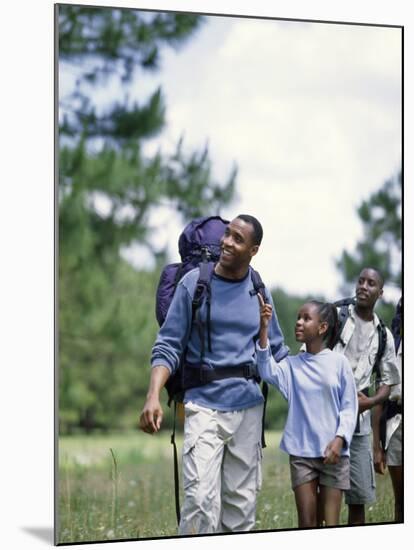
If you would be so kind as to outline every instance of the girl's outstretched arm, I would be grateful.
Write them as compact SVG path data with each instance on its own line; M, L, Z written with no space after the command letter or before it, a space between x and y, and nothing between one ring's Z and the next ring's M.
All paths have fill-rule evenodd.
M258 374L264 381L276 386L285 398L288 399L288 382L287 363L285 359L278 363L272 361L271 351L268 339L268 329L269 323L272 317L272 305L264 302L262 297L259 294L260 310L260 324L259 339L256 347Z
M268 345L268 329L269 323L272 317L273 308L271 304L264 302L263 298L259 292L258 297L260 305L260 325L259 340L259 344L262 349L266 348Z

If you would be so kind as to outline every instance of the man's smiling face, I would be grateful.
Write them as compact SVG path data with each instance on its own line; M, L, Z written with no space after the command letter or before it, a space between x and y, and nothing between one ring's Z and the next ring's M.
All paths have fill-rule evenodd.
M219 262L221 266L224 270L237 271L248 267L252 257L256 254L259 247L254 241L254 234L252 225L239 218L234 218L227 227L221 241L221 252Z
M362 308L373 308L377 300L383 293L383 285L381 277L376 270L369 268L364 268L360 274L356 286L356 301L358 306Z

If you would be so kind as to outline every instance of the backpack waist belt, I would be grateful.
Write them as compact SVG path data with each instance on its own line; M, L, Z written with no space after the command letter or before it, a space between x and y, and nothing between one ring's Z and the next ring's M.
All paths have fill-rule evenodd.
M260 380L258 374L256 365L252 364L244 364L232 366L225 366L213 368L202 364L194 364L186 363L183 370L185 374L187 367L190 371L193 369L198 371L199 379L202 385L217 380L235 377L243 377L241 378Z

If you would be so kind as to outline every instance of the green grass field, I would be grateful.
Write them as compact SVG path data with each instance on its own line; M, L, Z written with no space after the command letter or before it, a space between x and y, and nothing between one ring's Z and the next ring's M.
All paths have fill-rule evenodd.
M174 498L173 467L172 449L169 432L165 431L152 437L139 432L106 436L85 436L63 437L59 442L58 514L59 518L58 543L172 536L177 535ZM263 486L258 498L257 511L257 530L271 530L295 528L297 524L293 493L291 489L287 455L278 449L280 432L266 432L267 447L264 451L263 464ZM393 521L393 501L391 484L388 473L384 476L377 476L377 502L366 509L367 523L379 523ZM346 508L343 504L341 514L341 524L346 524ZM178 435L179 453L181 449L181 439Z

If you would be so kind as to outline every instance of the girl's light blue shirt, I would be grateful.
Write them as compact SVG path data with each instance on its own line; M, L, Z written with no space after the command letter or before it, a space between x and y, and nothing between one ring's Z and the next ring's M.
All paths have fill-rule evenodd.
M268 349L263 350L258 347L257 352L259 375L267 382L277 387L288 403L288 416L281 441L280 448L291 455L303 457L323 457L327 446L337 435L346 439L342 451L342 456L349 456L349 448L356 423L358 411L357 393L352 370L345 356L327 349L315 354L304 352L294 356L289 356L279 363L273 361Z

